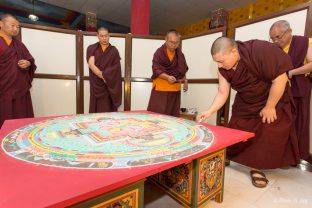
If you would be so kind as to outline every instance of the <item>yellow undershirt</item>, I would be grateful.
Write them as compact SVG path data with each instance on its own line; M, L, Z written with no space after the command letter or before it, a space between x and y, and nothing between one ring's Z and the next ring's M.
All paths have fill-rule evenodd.
M166 49L167 55L171 63L175 55L175 51L171 52L167 47Z
M105 51L108 47L108 45L102 45L100 44L103 52L105 52Z
M283 48L284 52L288 54L290 48L290 44L289 44ZM304 63L304 65L308 63L307 58L305 58ZM312 38L309 38L309 44L312 44ZM305 76L307 76L311 73L306 73Z
M156 91L167 91L176 92L181 90L181 83L175 83L171 84L167 82L169 81L159 78L157 78L153 80L153 89L154 87ZM174 58L175 54L175 52L168 51L168 48L166 48L167 55L171 63Z
M10 39L5 36L0 32L0 37L2 37L5 41L8 46L11 44L12 40Z

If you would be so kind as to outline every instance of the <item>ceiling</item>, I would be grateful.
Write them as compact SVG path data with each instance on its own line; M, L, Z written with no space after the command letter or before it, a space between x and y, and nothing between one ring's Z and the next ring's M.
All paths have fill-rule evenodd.
M154 34L157 33L163 33L170 29L190 24L209 17L211 11L221 8L228 10L246 5L257 1L255 0L184 0L150 0L150 33ZM92 12L96 13L98 18L129 27L130 27L131 0L40 0L41 1L53 5L71 10L85 14L87 12Z

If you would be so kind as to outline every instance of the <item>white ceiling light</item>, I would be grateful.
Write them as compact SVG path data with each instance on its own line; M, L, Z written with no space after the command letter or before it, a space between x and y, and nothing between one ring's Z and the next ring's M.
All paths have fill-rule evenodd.
M34 14L29 14L28 18L32 21L36 21L39 20L39 17Z
M32 12L33 13L29 14L28 18L32 21L38 21L39 19L39 18L36 14L35 16L34 7L35 0L32 0Z

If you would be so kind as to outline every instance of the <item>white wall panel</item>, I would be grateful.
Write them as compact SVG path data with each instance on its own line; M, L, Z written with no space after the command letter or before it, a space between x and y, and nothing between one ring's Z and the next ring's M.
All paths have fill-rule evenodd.
M121 37L110 37L110 43L118 49L121 60L121 65L122 77L124 77L125 71L125 38ZM86 54L88 46L97 42L98 42L98 40L97 36L83 36L83 53L84 71L84 76L89 76L89 70L88 65L86 59Z
M152 74L152 62L153 56L156 50L164 44L165 40L145 39L133 38L132 41L132 77L139 77L150 78Z
M87 114L89 113L90 95L90 84L89 80L85 80L84 83L84 113ZM122 102L118 109L118 111L123 111L124 109L124 82L122 82Z
M84 114L88 114L89 112L90 96L90 84L89 80L84 80Z
M89 76L89 71L88 64L86 59L86 55L88 46L97 42L98 42L98 40L97 36L83 36L83 64L84 62L83 67L84 67L83 71L83 75L85 76Z
M148 104L150 97L152 87L152 83L150 82L132 82L131 85L131 110L146 110L148 106Z
M311 94L310 101L310 154L312 154L312 96Z
M76 114L76 81L72 80L66 80L44 79L34 79L32 83L31 94L35 117L52 116L74 114Z
M232 114L232 106L234 102L236 94L237 94L237 91L236 91L232 89L231 90L230 95L230 99L229 114L229 120L231 118Z
M211 105L218 90L218 84L189 84L189 88L187 92L182 92L181 97L181 107L190 108L196 108L198 112L199 113L208 110L209 106ZM217 113L215 113L207 120L207 124L208 123L215 125L216 121Z
M189 69L187 73L187 78L192 79L192 78L201 79L214 78L218 78L217 71L217 64L213 60L211 54L211 46L215 39L222 36L222 31L217 33L211 34L184 40L182 42L182 50L185 56Z
M62 33L39 30L34 29L22 28L22 41L27 47L30 52L35 59L37 67L36 73L55 74L76 75L76 36L72 34L66 34Z
M238 40L244 41L252 39L259 39L269 41L269 30L272 24L277 21L280 20L286 20L289 22L293 32L291 33L294 35L304 35L305 27L306 20L307 10L303 10L301 11L300 11L281 16L263 21L236 28L235 31L235 39Z

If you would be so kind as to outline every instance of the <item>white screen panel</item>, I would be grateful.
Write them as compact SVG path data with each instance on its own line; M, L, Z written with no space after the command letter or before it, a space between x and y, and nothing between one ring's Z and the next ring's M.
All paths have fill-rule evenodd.
M232 89L231 90L230 95L230 99L229 114L229 120L231 118L232 112L232 106L234 102L236 94L237 94L237 91L236 91Z
M90 95L90 85L89 80L85 80L84 83L84 113L87 114L89 113ZM123 111L124 109L124 82L122 82L122 102L118 109L118 111Z
M216 33L198 37L187 39L182 41L182 49L186 59L189 69L187 73L187 78L194 78L198 79L211 78L218 78L217 71L217 64L213 60L211 54L211 46L215 39L222 36L221 32Z
M121 60L121 65L122 77L124 77L125 71L125 38L117 37L110 37L110 43L118 49ZM83 54L84 72L84 76L89 76L89 70L88 65L86 59L86 54L88 46L97 42L98 42L98 40L97 36L83 36Z
M31 90L32 101L34 110L35 117L52 116L74 114L76 114L76 81L72 80L65 80L43 79L34 79Z
M133 38L132 41L132 77L139 77L150 78L152 74L152 62L153 56L157 49L163 45L165 41L163 40L147 39L143 39Z
M132 82L131 85L131 110L146 110L148 106L149 101L152 87L152 83L150 82Z
M269 41L269 30L272 24L275 22L279 20L286 20L289 22L292 29L292 34L295 35L304 35L305 27L306 20L307 10L303 10L301 11L300 11L281 16L263 21L236 28L235 31L235 39L238 40L244 41L252 39L259 39Z
M310 97L310 125L309 123L310 127L310 154L312 154L312 94Z
M84 80L84 114L88 114L89 112L90 96L90 84L89 80Z
M76 36L72 34L66 34L54 32L38 30L34 29L22 28L22 40L34 58L36 63L37 67L36 73L55 74L76 75Z
M218 90L218 84L189 84L189 88L187 92L182 92L181 97L181 107L190 108L196 108L198 112L199 113L208 110L209 107L212 103L216 94L217 94ZM216 121L217 113L214 113L207 121L207 123L211 124L216 125ZM203 96L198 96L201 95Z

